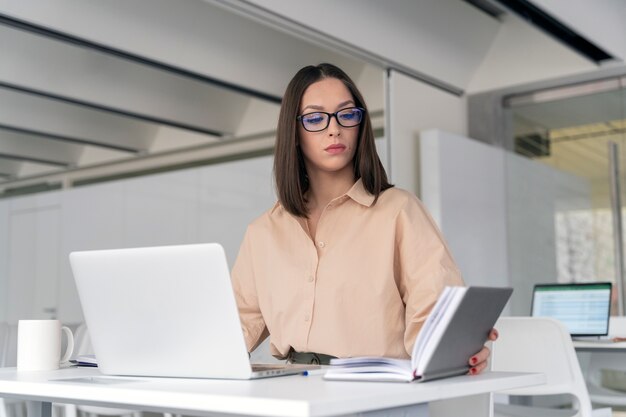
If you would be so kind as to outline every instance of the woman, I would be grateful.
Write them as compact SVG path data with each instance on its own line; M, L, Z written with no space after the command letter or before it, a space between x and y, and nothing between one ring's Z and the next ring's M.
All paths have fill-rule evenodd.
M417 333L445 285L463 285L459 272L441 235L431 218L415 196L390 184L376 152L371 122L362 96L350 78L340 69L330 64L302 68L289 83L282 102L276 139L274 171L279 202L249 226L232 273L235 292L248 349L252 352L269 334L271 354L298 363L326 363L332 357L375 356L409 358ZM479 373L485 367L489 351L485 348L470 359L470 373Z

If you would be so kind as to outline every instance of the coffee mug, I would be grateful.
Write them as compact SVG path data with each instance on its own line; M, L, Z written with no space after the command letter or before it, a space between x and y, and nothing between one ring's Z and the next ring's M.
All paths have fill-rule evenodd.
M58 369L60 365L68 363L69 359L72 354L74 346L74 339L71 330L67 327L61 325L60 321L56 320L19 320L18 327L17 366L18 371L45 371ZM67 337L67 346L65 352L61 358L61 347L62 333L65 333Z

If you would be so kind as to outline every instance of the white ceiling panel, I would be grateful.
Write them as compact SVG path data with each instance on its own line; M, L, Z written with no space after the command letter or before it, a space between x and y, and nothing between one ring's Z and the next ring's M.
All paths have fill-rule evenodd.
M68 168L77 165L84 146L64 143L26 134L13 132L0 129L0 157L9 157L34 162L64 167Z
M109 54L5 26L0 26L0 38L12 47L3 49L3 58L0 62L0 82L18 86L103 107L114 109L180 126L229 134L233 132L238 122L238 114L247 106L248 96L223 89L207 83L167 72L147 65L134 62Z
M16 175L19 171L20 167L20 163L16 161L4 159L0 158L0 179L7 179L11 178Z
M304 40L215 5L197 0L178 2L167 0L104 1L44 0L18 2L0 0L0 130L36 139L43 151L54 145L55 152L71 153L77 145L83 151L69 161L63 158L53 161L86 169L136 160L139 167L143 157L160 156L237 139L266 138L276 127L281 96L288 81L301 66L326 62L338 64L357 79L367 71L363 61L334 52L310 40ZM11 165L4 176L0 173L0 182L23 184L41 181L51 168L31 161L38 161L25 140L21 157L28 162L19 163L5 158ZM17 142L0 142L0 157L3 151L18 154ZM382 88L382 82L378 82L365 89Z
M19 177L36 176L46 175L50 174L54 174L63 170L62 168L49 166L51 165L33 163L29 162L25 162L20 164Z
M531 0L539 7L564 23L589 40L624 62L626 58L626 14L626 1L620 0ZM594 13L590 18L590 11Z
M201 74L278 98L282 95L288 81L297 70L306 65L328 62L336 63L350 73L359 71L363 64L361 61L330 51L326 47L307 42L211 4L195 0L182 1L160 0L127 1L123 0L26 0L20 1L0 0L0 11L6 15L137 55L155 61Z
M507 15L502 17L502 24L480 66L476 68L470 83L467 87L468 93L473 93L498 89L591 71L597 69L596 64L561 43L549 35L530 25L525 21L514 15Z
M46 98L21 93L0 88L0 126L9 126L21 128L93 142L131 150L148 150L158 126L130 118L91 109Z
M251 3L261 9L286 18L316 32L330 35L347 49L362 48L395 66L421 73L462 90L467 86L475 71L481 63L500 27L501 23L465 2L457 0L395 0L391 1L369 0L319 0L312 4L289 0L250 0L242 3Z
M198 146L226 140L218 137L213 137L184 130L172 128L168 126L160 126L155 134L154 141L151 146L150 151L152 153Z

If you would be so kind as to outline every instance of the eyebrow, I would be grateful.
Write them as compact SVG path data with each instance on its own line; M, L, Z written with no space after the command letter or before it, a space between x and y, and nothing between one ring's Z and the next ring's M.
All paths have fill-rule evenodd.
M321 106L311 104L313 105L308 105L303 108L302 111L303 112L307 109L309 108L315 110L323 111L325 109ZM345 105L350 104L355 104L353 100L348 100L338 104L337 107L339 109L343 108Z

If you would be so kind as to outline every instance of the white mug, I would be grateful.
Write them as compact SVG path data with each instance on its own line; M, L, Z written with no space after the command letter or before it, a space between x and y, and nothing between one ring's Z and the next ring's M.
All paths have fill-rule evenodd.
M74 345L74 339L71 330L67 327L61 325L60 321L56 320L19 320L18 325L17 371L45 371L58 369L60 365L67 363L73 351ZM67 346L65 352L61 358L61 345L62 333L65 333L67 337Z

